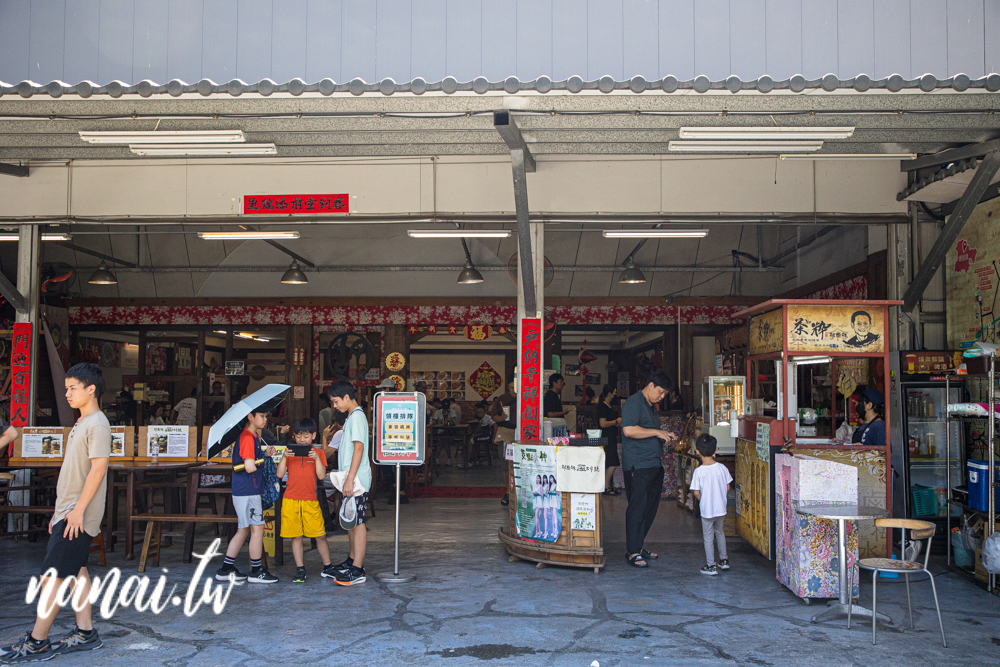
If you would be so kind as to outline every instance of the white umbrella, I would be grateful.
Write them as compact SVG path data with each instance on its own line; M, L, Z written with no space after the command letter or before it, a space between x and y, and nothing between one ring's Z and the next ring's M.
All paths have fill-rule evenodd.
M282 403L290 386L283 384L269 384L231 406L229 410L210 428L208 444L208 459L211 459L228 446L236 441L244 426L250 413L255 412L271 412Z

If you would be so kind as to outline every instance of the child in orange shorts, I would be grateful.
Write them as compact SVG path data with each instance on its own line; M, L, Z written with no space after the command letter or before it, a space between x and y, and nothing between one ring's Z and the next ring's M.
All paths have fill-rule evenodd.
M317 481L323 479L326 473L327 460L322 448L313 446L308 451L308 456L295 456L291 447L287 448L277 468L277 475L280 480L287 470L288 478L281 509L281 538L292 538L292 550L297 569L293 582L302 583L307 579L303 556L303 537L316 539L317 549L323 561L322 577L334 578L335 573L331 561L324 522L317 495ZM294 443L301 446L312 445L317 435L317 426L314 420L306 418L298 420L293 426Z

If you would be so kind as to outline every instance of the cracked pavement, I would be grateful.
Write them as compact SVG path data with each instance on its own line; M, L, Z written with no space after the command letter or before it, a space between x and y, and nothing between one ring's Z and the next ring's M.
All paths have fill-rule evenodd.
M901 581L879 581L879 611L890 615L896 624L878 628L878 645L871 646L871 625L858 618L850 631L843 619L814 624L808 619L821 608L821 601L808 606L774 580L774 566L737 537L727 538L733 569L716 577L703 577L700 525L671 501L664 501L647 545L661 554L645 571L632 568L624 560L624 497L605 499L604 513L607 567L599 576L587 569L537 568L526 562L509 563L495 536L507 513L492 499L417 499L402 508L401 570L417 574L416 581L406 584L382 584L373 575L392 568L392 511L381 498L370 530L367 583L349 589L319 577L320 562L316 551L306 551L307 583L291 584L294 567L287 539L285 566L270 568L281 580L276 585L234 588L224 611L216 616L207 605L190 618L171 605L159 615L123 607L110 619L94 619L105 643L98 653L58 657L52 664L151 665L253 667L272 664L555 665L692 665L829 665L915 664L982 665L1000 662L1000 599L936 564L937 582L949 647L942 648L928 582L912 581L915 630L906 624L906 593ZM43 558L46 543L17 542L0 539L0 642L10 643L31 626L35 610L24 603L26 585ZM182 564L179 540L165 550L160 568L182 596L198 563ZM108 556L109 566L122 567L123 580L136 572L137 561L124 561L121 548ZM347 549L342 531L329 537L333 560L339 563ZM52 633L55 638L72 628L72 614L61 612ZM212 539L207 527L201 526L194 551L202 552ZM861 603L870 606L871 581L865 576ZM105 573L91 556L91 575ZM151 566L146 573L156 578L161 572ZM214 573L221 556L206 571Z

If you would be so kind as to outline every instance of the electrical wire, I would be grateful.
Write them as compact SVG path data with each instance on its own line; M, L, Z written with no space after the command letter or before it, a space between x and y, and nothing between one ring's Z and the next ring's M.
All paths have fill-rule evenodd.
M911 323L914 333L916 345L916 349L922 349L920 345L920 341L918 331L914 321L912 319L905 311L901 309L900 312L902 312Z
M722 273L717 273L710 278L697 284L693 284L688 287L663 295L665 297L667 297L675 295L685 291L691 290L695 287L699 286L711 281L720 276L725 275ZM709 269L712 267L707 267L705 268Z

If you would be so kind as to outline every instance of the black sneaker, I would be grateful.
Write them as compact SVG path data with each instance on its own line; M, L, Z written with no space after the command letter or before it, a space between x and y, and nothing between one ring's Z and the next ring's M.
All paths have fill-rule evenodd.
M103 646L103 642L99 637L98 633L95 629L88 633L83 631L76 626L73 630L53 644L53 651L57 654L64 654L79 651L90 651L99 649Z
M702 567L700 571L702 575L717 576L719 572L716 565L712 564L713 565L707 565Z
M727 570L731 569L729 564L728 559L720 559L719 563L718 564L718 568L722 570Z
M272 584L278 582L278 578L269 573L265 568L260 568L257 572L251 571L247 578L247 583L262 584Z
M321 577L328 578L335 578L338 571L336 566L332 564L324 566L321 573Z
M293 579L293 583L304 583L307 578L306 568L302 567L297 569Z
M334 574L345 572L349 570L353 565L353 560L350 556L346 560L337 565L332 568ZM326 568L324 568L325 573Z
M335 577L335 581L338 585L347 586L351 586L361 584L366 581L366 576L364 568L359 568L352 565L349 570L338 573Z
M48 639L40 643L32 639L28 630L23 638L11 645L0 648L0 664L17 664L29 662L44 661L50 660L57 655Z
M242 582L247 580L247 575L241 572L233 566L225 567L227 566L222 566L216 571L215 579L219 581L229 581L231 575L236 582Z

